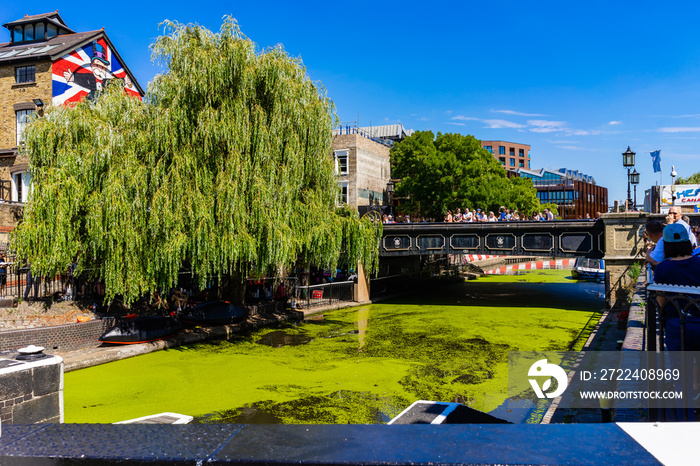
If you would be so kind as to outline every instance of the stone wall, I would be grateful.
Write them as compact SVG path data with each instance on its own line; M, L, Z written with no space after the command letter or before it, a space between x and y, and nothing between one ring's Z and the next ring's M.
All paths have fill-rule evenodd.
M643 236L644 226L648 219L648 214L639 212L603 214L602 219L605 225L605 254L604 258L606 269L606 304L609 309L622 309L628 307L631 296L631 291L636 284L629 275L630 267L636 262L641 263L645 257L644 248L645 244Z
M114 325L114 318L106 318L93 321L27 329L4 331L0 332L0 351L7 350L14 351L20 348L31 344L44 347L49 351L70 351L96 345L99 337Z
M334 135L333 142L333 150L348 150L348 174L339 177L339 181L348 181L348 204L356 206L367 205L383 205L386 186L390 178L389 147L380 144L358 134Z
M58 423L63 421L63 360L57 356L50 356L36 361L18 363L10 359L0 358L0 362L13 364L0 369L0 421L4 424Z

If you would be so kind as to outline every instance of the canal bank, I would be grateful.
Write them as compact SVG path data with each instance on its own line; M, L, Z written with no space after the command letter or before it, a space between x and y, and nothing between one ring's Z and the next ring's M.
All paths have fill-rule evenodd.
M538 271L531 274L489 278L430 287L422 293L398 296L385 302L318 314L300 325L291 321L277 326L235 335L232 341L220 340L178 347L66 374L66 422L113 422L166 410L195 416L203 422L330 423L383 423L417 399L458 400L477 410L490 412L506 398L507 358L508 351L569 350L582 347L599 316L600 285L562 281L569 271ZM206 397L191 398L195 393L207 393Z

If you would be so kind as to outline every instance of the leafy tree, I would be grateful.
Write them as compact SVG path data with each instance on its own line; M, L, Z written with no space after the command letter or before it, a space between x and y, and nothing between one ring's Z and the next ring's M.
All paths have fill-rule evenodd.
M676 184L700 184L700 172L697 172L693 174L686 178L679 177L676 181Z
M422 215L437 218L442 218L447 209L466 208L480 208L497 212L500 206L525 212L531 212L540 206L531 180L518 178L509 179L502 167L489 152L482 148L478 139L468 135L438 133L436 138L431 131L418 131L395 146L391 150L392 177L403 180L396 186L396 196L410 197L409 201L401 205Z
M310 81L300 60L288 56L280 46L261 52L240 31L234 19L227 18L218 34L201 27L165 22L165 34L152 45L153 58L163 64L166 71L151 82L144 102L128 97L112 86L95 102L84 101L73 107L50 107L45 116L34 121L26 133L26 147L33 178L33 193L13 238L20 257L29 259L39 274L54 274L76 260L79 271L88 268L105 280L108 300L121 294L128 303L148 292L173 286L182 267L190 268L204 286L212 277L233 276L241 282L246 275L279 271L301 259L323 267L334 266L343 250L352 264L359 259L369 271L377 267L379 228L350 208L335 208L339 189L330 155L334 106L321 86Z

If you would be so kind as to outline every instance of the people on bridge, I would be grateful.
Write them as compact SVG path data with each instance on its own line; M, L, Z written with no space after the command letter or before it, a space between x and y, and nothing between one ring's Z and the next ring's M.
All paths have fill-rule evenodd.
M493 211L490 211L488 215L487 221L490 222L496 222L497 220L497 219Z
M656 266L654 273L654 283L669 285L700 286L700 256L692 256L691 236L682 224L676 222L668 225L664 228L663 237L665 259ZM675 297L670 300L663 296L658 296L657 301L661 310L660 320L665 326L665 346L670 351L700 351L700 308L686 297ZM678 405L676 410L677 420L683 419L684 413L689 421L694 421L694 412L692 408L683 413L682 405ZM696 369L687 368L687 375L692 378L695 391L699 388L695 375ZM682 368L682 362L672 355L671 359L673 366ZM686 313L683 324L679 310Z
M690 226L682 218L680 207L676 206L672 206L669 210L667 218L668 225L675 224L681 225L686 231L692 247L691 249L698 247L698 241L695 235L693 235ZM665 259L664 246L664 240L662 237L657 243L655 249L649 254L649 258L648 262L654 267L657 264Z
M444 221L448 223L453 223L453 218L452 214L450 210L448 210L445 217Z
M649 220L645 226L645 234L650 244L644 261L649 264L654 268L657 264L663 260L663 232L664 228L662 223L658 220Z
M453 217L453 222L460 223L458 222L462 222L462 216L461 209L459 208L457 208L455 213Z

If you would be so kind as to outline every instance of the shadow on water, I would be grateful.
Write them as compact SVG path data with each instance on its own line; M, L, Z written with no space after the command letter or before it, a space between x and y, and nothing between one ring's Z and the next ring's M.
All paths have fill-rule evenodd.
M387 422L412 402L400 397L381 396L366 392L340 390L321 396L309 396L283 402L276 402L268 400L258 402L238 408L220 411L195 418L193 422L206 424L217 423L277 424L293 423L312 424L379 424ZM279 387L269 387L273 391Z
M398 297L385 301L388 304L425 304L445 306L471 306L486 302L489 307L513 307L560 308L572 310L589 312L593 309L603 309L604 284L590 282L544 283L512 282L508 283L492 282L480 282L476 280L426 289L417 294Z

